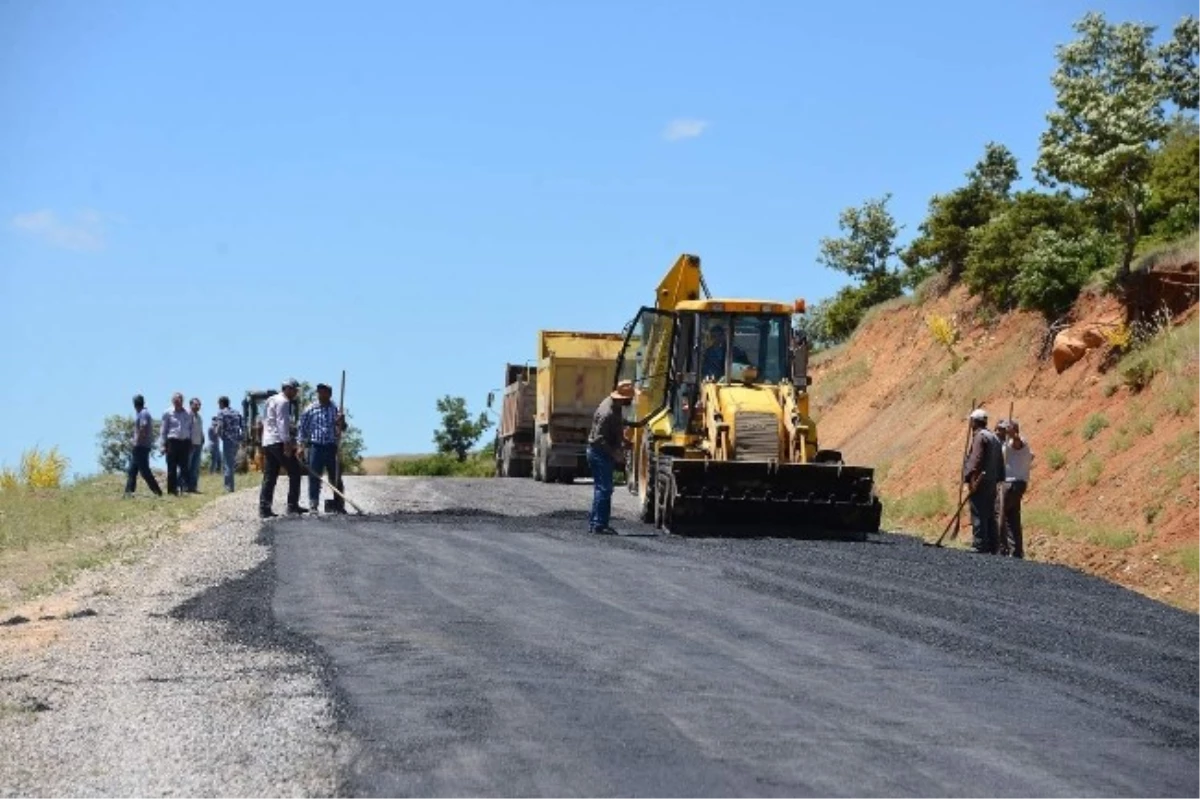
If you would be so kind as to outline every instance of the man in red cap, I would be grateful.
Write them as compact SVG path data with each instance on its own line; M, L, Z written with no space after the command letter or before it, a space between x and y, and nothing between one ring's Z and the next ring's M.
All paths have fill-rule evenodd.
M588 442L587 458L594 482L594 494L591 514L589 518L589 532L612 535L617 533L610 527L611 499L613 488L613 477L616 464L624 462L624 425L622 415L623 408L630 404L634 396L633 381L621 380L611 394L602 401L595 412Z

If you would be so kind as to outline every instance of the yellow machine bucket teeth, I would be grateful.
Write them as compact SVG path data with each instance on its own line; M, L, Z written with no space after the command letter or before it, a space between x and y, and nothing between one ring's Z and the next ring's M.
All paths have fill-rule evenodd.
M879 531L882 507L873 490L873 468L832 463L782 464L777 463L674 459L661 465L659 489L668 492L664 497L663 526L678 535L772 535L866 539L867 534Z

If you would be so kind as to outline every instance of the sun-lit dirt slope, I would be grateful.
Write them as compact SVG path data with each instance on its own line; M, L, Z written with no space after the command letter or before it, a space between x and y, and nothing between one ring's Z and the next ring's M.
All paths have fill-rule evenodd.
M1197 609L1197 319L1194 298L1175 310L1167 344L1160 340L1142 355L1163 368L1137 393L1121 378L1132 354L1113 365L1107 337L1118 335L1127 309L1113 297L1086 293L1075 307L1073 331L1091 327L1107 340L1059 374L1050 359L1045 322L1035 314L1019 312L987 320L961 286L921 303L900 299L874 310L847 344L813 358L813 407L823 447L841 449L847 461L878 467L887 526L938 536L957 505L960 464L966 440L966 417L974 400L989 410L992 427L1011 407L1036 455L1025 506L1027 557L1071 565L1192 611ZM958 332L953 353L933 335L929 322L936 316L951 322ZM965 510L959 544L969 541L969 515Z

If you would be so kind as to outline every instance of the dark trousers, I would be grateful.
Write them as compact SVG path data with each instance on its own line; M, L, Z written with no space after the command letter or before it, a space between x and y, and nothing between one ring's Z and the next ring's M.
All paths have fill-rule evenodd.
M264 477L260 492L260 513L272 510L275 487L281 468L286 470L289 482L287 497L287 509L297 508L299 504L301 471L299 462L294 455L285 455L282 442L263 447L264 453Z
M981 480L976 489L970 496L970 504L973 533L973 548L978 551L988 553L996 553L998 540L997 529L996 498L997 486L995 481Z
M135 493L137 476L140 474L146 483L150 491L156 495L161 495L162 491L149 465L150 451L150 446L134 446L132 452L130 462L127 470L126 493Z
M1026 481L1015 481L1001 484L1000 497L1001 511L998 528L1001 554L1023 559L1023 533L1021 515L1021 504L1027 485Z
M589 445L587 451L587 459L594 481L594 492L592 510L589 519L589 529L593 531L609 527L611 514L611 499L613 491L614 465L608 454Z
M175 494L182 490L187 490L190 484L189 462L190 458L191 444L190 440L182 439L168 439L166 456L167 468L167 489L169 494Z
M321 491L320 476L326 475L330 484L335 486L339 491L343 491L340 475L335 475L337 457L336 444L314 444L309 444L309 475L308 479L310 507L317 508ZM340 508L340 499L335 495L334 499Z

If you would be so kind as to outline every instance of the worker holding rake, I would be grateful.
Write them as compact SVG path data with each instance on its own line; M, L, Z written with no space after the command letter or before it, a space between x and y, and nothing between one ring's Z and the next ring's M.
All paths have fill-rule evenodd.
M1002 445L998 437L987 428L988 414L983 408L977 408L971 412L969 419L971 430L971 445L963 467L963 481L970 486L970 502L973 533L972 552L993 554L997 551L998 533L996 508L998 483L1004 479L1005 473Z
M309 482L308 490L311 512L319 512L322 473L328 474L330 482L340 491L342 487L337 461L338 455L338 442L346 427L343 413L332 400L332 386L320 382L316 387L317 399L306 408L300 417L298 428L298 439L302 447L307 449ZM306 454L302 450L301 459Z

